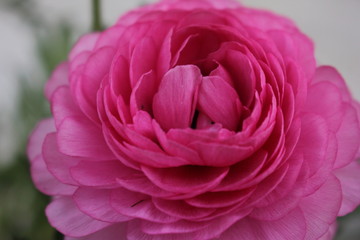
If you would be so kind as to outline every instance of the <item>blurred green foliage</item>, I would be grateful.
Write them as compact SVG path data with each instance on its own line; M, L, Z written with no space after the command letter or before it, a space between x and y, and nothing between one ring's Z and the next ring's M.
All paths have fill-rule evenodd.
M26 146L29 134L39 120L46 117L50 116L49 106L45 99L43 92L43 87L46 80L50 75L52 71L59 63L67 58L67 54L73 41L73 30L70 24L63 21L58 23L54 26L47 25L47 23L39 20L40 15L36 12L36 2L29 0L5 0L1 6L25 19L34 34L38 56L34 56L34 61L38 62L43 72L41 73L27 73L19 71L19 76L18 103L17 110L14 121L16 128L14 133L16 137L16 154L14 155L10 165L0 169L0 240L39 240L62 239L64 238L50 226L44 214L44 210L50 199L35 189L30 176L30 166L26 154ZM35 76L37 81L33 81Z

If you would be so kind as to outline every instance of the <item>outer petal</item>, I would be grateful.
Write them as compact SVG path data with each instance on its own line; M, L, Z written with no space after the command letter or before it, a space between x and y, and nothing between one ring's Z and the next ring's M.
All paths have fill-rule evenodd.
M50 119L45 119L38 123L31 135L27 146L27 155L31 161L35 160L36 157L42 153L42 146L45 139L46 135L52 132L55 132L55 127L54 120L49 118Z
M305 221L304 217L300 209L297 208L281 219L273 221L260 221L252 219L249 217L241 220L228 229L228 230L221 235L220 239L225 240L245 240L254 239L289 240L303 240L305 235L306 228Z
M323 235L327 232L331 224L335 221L340 208L341 203L342 199L341 192L341 187L339 182L334 176L330 176L328 180L313 194L303 199L300 203L300 207L304 214L306 221L307 228L306 235L306 239L317 239Z
M127 224L125 223L122 223L118 224L114 224L110 226L92 234L83 237L77 238L69 237L65 237L65 239L64 240L109 240L114 240L115 237L116 239L117 240L127 240L126 235L126 228Z
M80 237L88 235L98 231L110 225L109 223L98 221L86 215L79 210L76 206L72 199L67 197L60 197L53 200L50 204L46 209L46 214L49 220L50 224L65 235L73 237Z
M48 100L50 100L52 95L57 88L61 86L64 86L69 85L69 66L68 62L64 62L58 66L54 71L51 76L49 81L46 83L45 90L45 95Z
M345 215L353 211L356 207L360 205L360 165L358 162L354 162L343 168L338 169L334 171L335 175L340 182L343 195L342 202L339 214L341 216Z

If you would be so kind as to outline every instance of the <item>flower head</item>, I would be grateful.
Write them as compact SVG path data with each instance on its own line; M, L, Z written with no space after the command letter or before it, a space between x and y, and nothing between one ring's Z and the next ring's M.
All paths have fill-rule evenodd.
M38 189L54 198L45 211L51 224L70 239L190 240L311 239L330 238L336 217L349 213L360 203L360 166L354 160L359 154L360 135L358 103L353 100L341 76L334 68L327 66L316 67L312 43L290 20L265 11L250 9L229 0L166 0L127 13L113 26L103 32L85 35L74 46L67 61L57 68L46 86L46 95L51 104L53 118L40 122L30 139L28 153L32 166L33 179Z

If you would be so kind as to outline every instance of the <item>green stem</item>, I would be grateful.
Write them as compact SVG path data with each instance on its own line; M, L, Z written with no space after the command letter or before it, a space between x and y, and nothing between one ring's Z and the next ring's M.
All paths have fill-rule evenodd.
M102 29L101 12L101 7L100 0L92 0L92 30L95 31L101 31Z

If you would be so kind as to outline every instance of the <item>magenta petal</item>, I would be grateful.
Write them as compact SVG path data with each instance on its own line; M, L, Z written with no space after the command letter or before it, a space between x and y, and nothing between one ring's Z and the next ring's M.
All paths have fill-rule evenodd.
M128 221L132 219L132 218L122 215L115 211L115 209L110 205L111 190L96 189L88 188L84 188L82 187L77 190L73 196L74 201L80 210L89 216L97 220L107 222L114 223Z
M106 159L114 159L114 156L107 145L104 139L101 129L96 125L91 122L87 119L83 117L73 117L64 119L60 126L59 126L57 138L58 140L59 150L63 153L72 156L87 157L91 158Z
M188 219L186 220L199 219L205 217L215 212L217 210L214 208L206 208L194 207L181 200L165 200L158 198L153 199L153 201L156 207L167 214L171 216L177 217L181 219Z
M45 194L50 195L71 195L76 189L76 187L62 183L51 174L48 170L42 157L42 156L39 155L38 157L34 159L31 165L31 173L32 179L34 183L39 190Z
M100 240L98 239L105 240L114 240L115 236L117 240L127 240L126 237L126 228L127 224L125 223L121 223L119 224L114 224L99 231L83 237L77 238L67 237L66 236L64 240Z
M50 203L46 209L46 214L48 218L51 225L59 231L64 234L68 236L75 237L80 237L88 235L98 231L110 225L110 223L108 223L96 220L86 215L79 210L72 199L67 197L60 197L55 199Z
M156 84L156 76L154 72L150 71L151 72L144 73L140 78L135 85L131 95L130 105L131 109L132 115L134 115L140 110L141 110L145 111L152 115L152 102L156 89L155 90Z
M156 62L157 56L157 50L155 45L154 40L148 37L144 38L138 42L134 49L131 57L130 66L130 72L131 86L134 87L142 75L148 72L152 69L153 69Z
M69 71L69 66L68 62L64 62L57 67L52 74L49 81L46 83L45 90L45 94L48 100L50 100L55 90L61 86L65 86L69 85L69 75L68 77Z
M113 160L111 161L81 161L75 166L70 169L71 175L78 183L85 186L100 187L117 187L118 185L116 179L122 177L126 176L130 176L138 172L125 166L117 160Z
M194 113L198 88L202 78L200 71L196 66L190 65L178 66L170 70L164 77L159 87L159 91L155 95L153 101L153 110L155 118L160 124L164 130L168 130L172 128L185 128L190 126Z
M303 240L305 235L306 230L306 226L304 216L300 209L297 208L289 213L285 217L278 220L270 221L261 221L253 219L249 217L243 219L238 222L232 226L225 232L221 235L220 239L229 240L269 239L274 240ZM313 237L308 239L314 239Z
M70 168L75 165L82 160L81 158L71 157L60 153L58 149L56 137L56 133L52 133L47 135L44 142L43 150L43 154L44 160L50 173L56 177L60 181L67 184L75 185L79 184L70 176Z
M173 192L182 193L202 193L217 186L226 175L228 171L228 168L216 168L200 166L192 166L188 165L174 168L155 168L143 166L141 168L146 176L156 185L165 190Z
M343 196L342 197L342 204L340 209L339 216L345 215L353 211L356 207L360 205L360 176L359 174L360 170L360 166L358 162L353 162L347 166L339 169L336 169L334 173L340 182Z
M240 123L241 105L239 98L234 88L229 85L226 81L219 77L204 77L199 91L198 103L199 105L199 110L204 113L216 123L221 123L226 129L237 131L238 127Z
M346 165L354 160L359 149L360 143L360 126L357 112L355 108L349 104L343 104L343 108L345 112L341 125L336 134L336 137L338 141L338 150L336 160L333 168L339 168Z
M27 155L30 160L31 161L36 160L34 159L42 153L42 146L46 136L50 133L56 131L54 124L54 120L51 118L47 119L45 119L38 123L31 135L27 146Z
M167 215L156 208L152 202L150 196L126 190L127 189L119 188L118 189L112 190L110 199L112 207L121 214L126 216L148 220L161 223L168 223L177 221L179 219L175 217Z
M59 87L53 94L51 104L51 110L54 117L55 122L57 129L65 118L70 117L84 117L84 115L75 103L73 99L69 88L67 87Z
M329 227L335 220L338 214L341 204L342 197L341 194L341 187L339 182L336 177L330 176L328 180L313 194L302 199L300 205L305 217L307 226L306 239L317 239L324 234L325 234Z
M320 115L327 120L330 130L337 131L339 127L342 120L344 110L342 104L342 98L338 89L335 85L329 82L320 82L310 86L308 93L307 101L306 106L306 111L313 113L319 114Z

